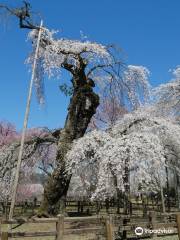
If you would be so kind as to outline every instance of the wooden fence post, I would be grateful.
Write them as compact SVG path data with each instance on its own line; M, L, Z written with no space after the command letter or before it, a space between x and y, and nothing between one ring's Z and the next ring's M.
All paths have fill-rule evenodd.
M0 235L2 231L2 219L0 217Z
M1 235L1 240L8 240L8 232L2 232Z
M127 230L125 230L123 229L122 233L122 239L127 239ZM128 219L126 218L124 218L123 221L123 228L128 224L126 223L128 223Z
M110 240L114 240L113 232L112 219L111 217L107 217L106 220L106 236L107 238L105 239Z
M177 223L178 235L179 240L180 240L180 214L177 214L176 219Z
M151 211L150 213L149 211L149 222L152 228L152 230L155 230L156 226L156 212L155 211ZM153 233L150 237L152 238L157 236L157 234Z
M56 225L56 232L57 230L56 240L63 240L64 230L64 217L61 213L59 216L58 214L58 221Z

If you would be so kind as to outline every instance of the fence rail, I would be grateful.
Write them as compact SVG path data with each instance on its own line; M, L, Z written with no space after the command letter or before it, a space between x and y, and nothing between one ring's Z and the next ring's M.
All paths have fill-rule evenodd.
M30 237L43 237L54 236L56 240L63 240L64 236L76 234L76 235L93 233L97 235L102 237L107 240L115 240L116 231L117 233L122 235L122 239L130 239L130 237L134 236L138 239L138 236L135 236L135 229L138 227L147 228L152 230L155 229L166 229L170 228L173 229L172 234L177 234L180 240L180 213L174 214L163 215L158 218L154 212L150 212L149 217L145 220L138 220L128 217L105 216L81 217L64 217L63 215L59 215L55 218L43 218L21 219L14 219L10 221L6 220L1 220L0 225L0 232L1 240L7 240L10 238L22 238L22 239ZM19 232L21 231L14 232L10 231L8 232L3 231L2 225L5 224L13 225L14 224L25 224L30 224L34 223L38 224L49 223L54 223L56 227L54 231L46 231L36 232L38 231L30 232ZM142 239L148 236L152 238L157 235L170 235L168 234L151 234L147 233L142 235L140 239Z
M37 223L37 224L44 223L52 223L56 224L56 231L52 231L32 232L1 232L0 230L2 240L7 240L10 238L15 238L36 237L41 237L54 236L56 240L62 240L64 235L81 234L85 234L92 233L100 235L106 235L107 227L109 230L109 226L108 217L101 218L96 216L97 217L79 217L69 218L71 217L64 218L64 215L60 215L56 218L43 218L23 219L14 219L10 221L6 220L1 220L1 224L0 227L4 224L12 225L13 224L23 224L28 223L26 224ZM66 228L63 226L67 223L86 223L86 225L93 224L95 225L95 227L91 227L75 228ZM111 240L111 238L107 238L105 239Z

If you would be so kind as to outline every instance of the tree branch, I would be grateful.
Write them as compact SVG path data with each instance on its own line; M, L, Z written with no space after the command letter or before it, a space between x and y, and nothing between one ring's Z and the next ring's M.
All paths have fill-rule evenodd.
M17 17L19 20L19 24L20 28L34 29L38 29L39 31L39 27L33 24L31 17L30 8L31 8L30 3L26 2L28 1L23 1L24 4L25 5L19 8L10 8L6 5L2 4L0 4L0 8L4 9L12 15Z

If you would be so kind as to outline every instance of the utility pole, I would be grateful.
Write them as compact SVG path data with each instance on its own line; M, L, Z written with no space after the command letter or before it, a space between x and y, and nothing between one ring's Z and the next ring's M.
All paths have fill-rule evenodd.
M32 91L35 74L36 65L37 61L39 48L41 36L42 31L42 27L43 23L41 19L41 21L38 36L34 59L32 69L32 76L30 82L29 90L27 99L27 103L26 108L24 120L22 134L21 141L18 158L16 170L15 175L15 181L14 181L12 197L10 209L9 215L9 219L10 221L13 217L15 204L17 192L17 190L19 179L20 170L22 159L24 145L26 129L27 129L28 120L30 108L31 99L32 95Z

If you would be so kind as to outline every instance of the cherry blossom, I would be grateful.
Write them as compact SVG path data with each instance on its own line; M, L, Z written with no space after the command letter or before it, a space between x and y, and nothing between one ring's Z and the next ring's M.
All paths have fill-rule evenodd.
M173 75L173 79L169 82L165 84L162 84L153 90L153 94L155 98L154 111L162 115L172 115L179 116L180 114L180 66L178 66L173 70L171 71Z
M180 128L176 123L169 119L155 117L151 117L143 111L143 112L138 111L133 113L125 115L123 119L118 122L110 129L105 132L96 130L89 133L79 140L75 141L71 151L67 154L68 166L74 175L84 179L85 184L82 186L85 188L92 200L95 198L102 199L116 195L118 190L125 192L125 184L129 184L132 192L136 193L140 191L148 192L149 191L158 191L165 182L165 170L166 166L177 167L175 163L172 166L171 157L169 153L169 144L173 149L177 161L180 156ZM126 174L128 174L128 182L123 181Z

